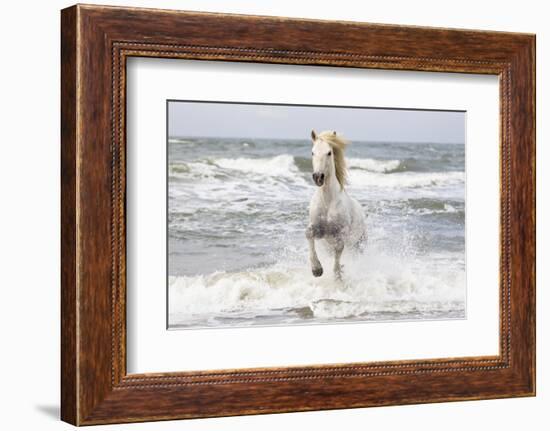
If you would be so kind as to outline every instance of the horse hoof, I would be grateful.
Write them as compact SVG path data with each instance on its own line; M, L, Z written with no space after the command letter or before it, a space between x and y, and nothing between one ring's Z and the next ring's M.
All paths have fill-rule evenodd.
M320 268L313 268L312 271L314 277L319 277L323 274L323 270L322 267L318 267Z

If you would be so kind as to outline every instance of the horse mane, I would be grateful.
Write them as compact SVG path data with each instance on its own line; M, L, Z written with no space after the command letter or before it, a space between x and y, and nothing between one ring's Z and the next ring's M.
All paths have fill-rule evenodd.
M318 134L317 137L325 141L331 146L334 158L335 172L336 177L342 189L348 182L348 174L346 162L344 156L345 147L350 143L341 136L337 135L335 131L323 131Z

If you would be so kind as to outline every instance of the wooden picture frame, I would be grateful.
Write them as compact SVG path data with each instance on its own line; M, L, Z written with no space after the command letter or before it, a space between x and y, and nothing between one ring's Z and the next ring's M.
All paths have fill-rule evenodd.
M535 395L535 35L416 27L158 10L78 5L62 10L61 177L62 238L61 419L79 425L331 409L526 396ZM323 65L381 69L492 74L500 77L501 160L500 233L500 354L496 356L276 368L145 374L126 374L125 151L125 64L130 56L309 65Z

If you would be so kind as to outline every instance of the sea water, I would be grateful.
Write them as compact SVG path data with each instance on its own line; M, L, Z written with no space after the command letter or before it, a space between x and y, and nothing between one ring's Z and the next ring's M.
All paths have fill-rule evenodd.
M170 328L276 325L429 319L456 319L465 317L466 282L465 271L465 171L464 145L431 143L352 142L346 152L349 175L348 193L360 202L367 217L368 241L364 254L356 255L343 251L343 280L336 280L332 272L332 257L319 240L317 249L325 272L319 279L312 276L305 233L308 222L308 206L315 189L311 176L311 142L307 140L200 138L171 137L168 144L168 318Z

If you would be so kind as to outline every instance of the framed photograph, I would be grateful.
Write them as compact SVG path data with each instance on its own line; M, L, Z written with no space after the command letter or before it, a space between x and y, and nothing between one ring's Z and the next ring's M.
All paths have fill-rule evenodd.
M61 416L68 423L83 425L528 396L535 395L535 35L430 28L81 5L62 10L62 183L62 361Z

